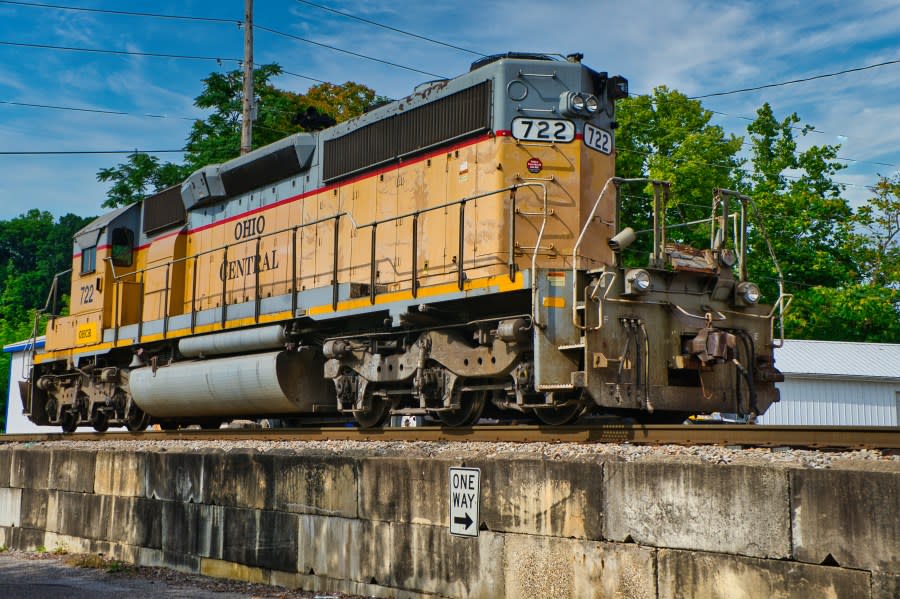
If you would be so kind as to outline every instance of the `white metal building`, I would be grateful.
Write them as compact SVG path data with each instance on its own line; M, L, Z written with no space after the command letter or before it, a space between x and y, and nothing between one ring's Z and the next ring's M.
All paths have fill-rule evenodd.
M9 386L5 434L18 434L44 432L59 432L59 427L43 426L37 426L30 422L22 412L22 404L19 390L18 381L22 380L27 373L29 354L31 347L32 340L29 340L3 346L3 352L12 354L9 377ZM39 337L35 343L38 349L44 347L44 337Z
M761 424L815 425L900 426L900 344L791 340L786 340L784 347L776 349L776 366L785 376L785 381L777 385L781 394L781 401L775 404L757 421Z

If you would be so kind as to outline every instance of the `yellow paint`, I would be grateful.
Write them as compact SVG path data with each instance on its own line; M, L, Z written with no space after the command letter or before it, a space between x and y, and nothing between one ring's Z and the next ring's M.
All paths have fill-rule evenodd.
M550 308L565 308L566 302L564 297L544 297L543 300L543 306Z
M613 171L614 157L594 152L578 140L565 144L524 144L503 136L485 138L469 145L411 160L305 197L263 209L245 218L265 219L264 231L239 226L241 218L192 232L171 235L135 252L133 267L116 269L118 284L113 281L104 250L97 252L97 273L73 277L73 316L59 318L47 335L46 351L35 362L76 358L80 354L164 340L162 333L122 339L113 344L101 344L101 330L183 314L306 290L330 288L334 271L334 220L296 230L296 235L289 228L342 212L353 216L341 218L338 233L337 279L340 284L370 284L372 228L354 229L354 225L397 216L519 183L533 182L544 186L548 195L548 215L535 266L563 272L572 267L572 247L601 188ZM500 293L526 288L521 273L509 280L510 193L506 192L468 201L463 212L464 231L460 258L460 208L456 205L419 214L416 224L416 253L413 257L413 218L409 216L379 225L376 231L375 260L377 293L374 306L459 294L456 265L461 258L466 277L462 293L478 290ZM526 187L516 192L515 241L518 249L512 257L518 272L530 268L544 209L541 187ZM267 315L170 331L165 339L290 320L295 314L285 311ZM336 315L373 306L368 295L341 301L338 305L300 306L308 316ZM588 239L610 238L614 201L611 195L588 227ZM605 243L590 243L578 250L577 267L597 267L612 255ZM94 304L76 305L83 284L96 286ZM530 174L525 166L530 158L539 158L544 166L540 173ZM544 298L545 308L565 308L565 298ZM420 286L414 299L411 290L413 259ZM297 180L296 194L308 193L303 176ZM247 261L264 260L265 268L250 268ZM564 276L550 279L553 286L564 285Z
M99 325L95 322L91 322L86 324L78 326L77 330L76 341L77 345L82 345L96 343L100 340L99 333Z
M200 565L200 574L216 578L222 578L241 581L250 583L265 584L269 580L266 571L260 568L247 566L242 564L221 560L209 558L201 558Z

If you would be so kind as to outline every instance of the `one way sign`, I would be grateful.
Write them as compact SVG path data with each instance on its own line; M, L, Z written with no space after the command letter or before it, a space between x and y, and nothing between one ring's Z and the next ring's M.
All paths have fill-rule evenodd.
M477 537L479 533L480 516L479 512L480 494L480 469L474 468L449 468L450 484L450 531L452 535Z

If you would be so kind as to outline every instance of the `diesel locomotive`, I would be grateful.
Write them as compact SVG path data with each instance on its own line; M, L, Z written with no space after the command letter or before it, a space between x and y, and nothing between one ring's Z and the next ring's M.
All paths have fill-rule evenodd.
M666 182L615 178L615 101L627 96L627 80L588 68L576 54L565 59L512 52L479 60L463 76L421 84L408 96L316 133L299 133L229 161L197 170L184 183L99 217L74 236L69 315L49 314L44 349L33 354L29 376L20 383L24 411L33 422L73 431L79 427L145 429L151 422L166 428L190 425L215 426L235 418L289 419L294 422L350 417L363 427L381 426L389 415L423 415L446 426L471 426L488 410L496 417L527 415L549 425L564 425L592 412L673 419L713 411L761 415L778 397L773 349L783 337L780 317L790 298L784 294L762 306L758 287L746 278L747 238L753 200L723 189L712 192L708 248L672 242L665 216L670 189ZM630 184L652 191L652 230L642 233L622 220L622 189ZM630 267L623 256L638 233L654 238L647 263Z

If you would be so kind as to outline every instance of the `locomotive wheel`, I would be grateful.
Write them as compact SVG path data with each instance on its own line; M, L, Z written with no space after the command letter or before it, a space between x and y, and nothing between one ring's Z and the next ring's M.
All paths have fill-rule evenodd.
M582 399L559 407L543 408L537 408L533 410L536 417L541 423L550 426L560 426L572 423L585 413L586 409L586 402Z
M79 418L77 412L72 410L63 410L60 416L61 427L64 433L72 433L77 429Z
M94 430L98 432L105 432L109 427L109 417L107 413L99 409L95 414L92 423Z
M488 391L482 390L462 393L460 398L460 408L450 411L438 412L437 416L444 425L451 427L461 427L474 425L479 419L487 402Z
M132 403L130 410L125 420L126 429L131 432L139 432L144 430L149 426L150 416L145 413L136 405Z
M383 398L378 396L373 396L365 398L369 402L369 407L363 411L359 411L352 413L360 428L372 428L382 425L388 417L390 409L390 403Z

